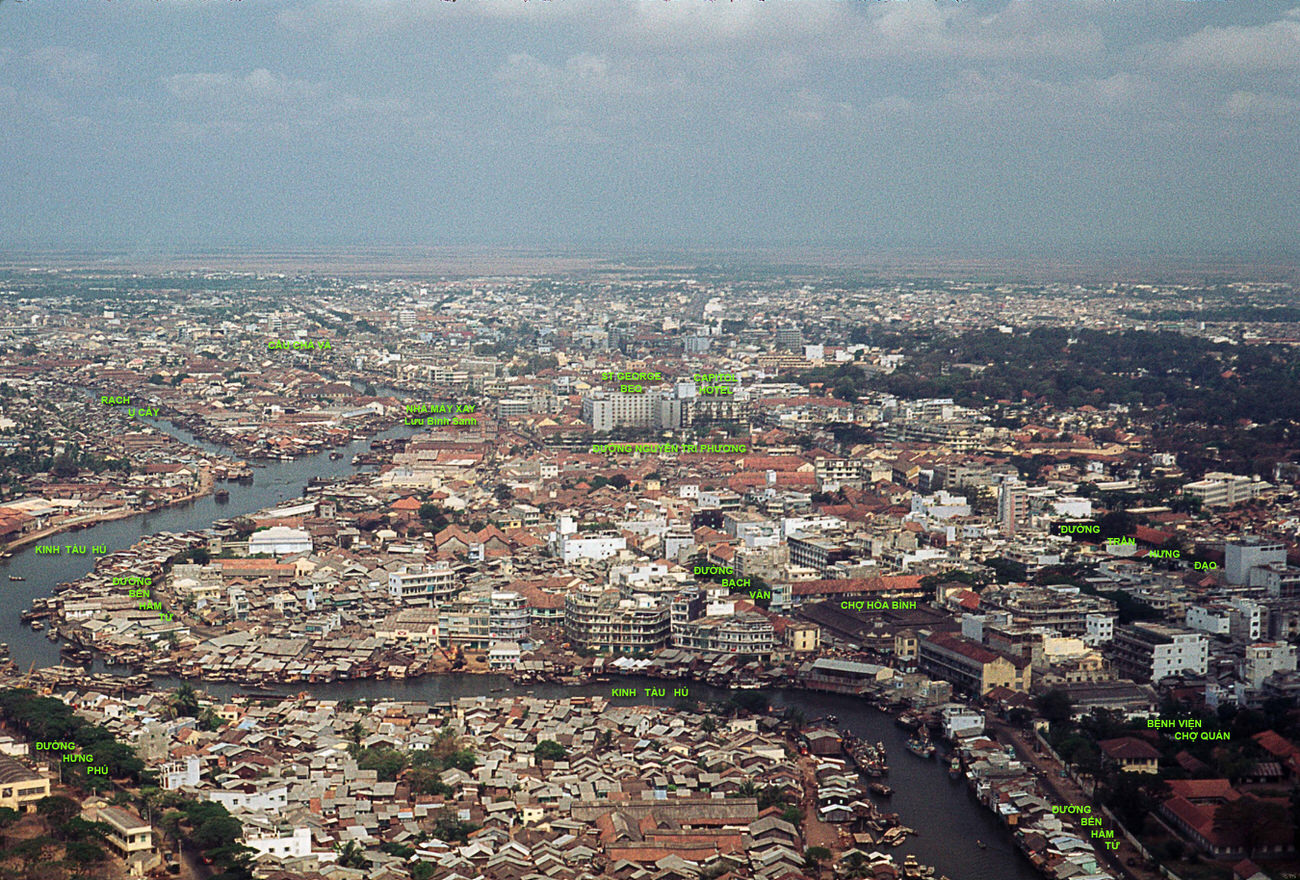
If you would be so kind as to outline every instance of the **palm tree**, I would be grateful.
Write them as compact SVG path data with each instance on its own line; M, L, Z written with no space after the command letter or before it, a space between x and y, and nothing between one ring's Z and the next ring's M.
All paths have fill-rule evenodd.
M172 692L169 702L174 717L197 717L199 710L198 696L193 686L187 682L183 682Z
M364 869L370 867L370 861L366 858L364 852L354 839L340 849L336 864L343 867Z

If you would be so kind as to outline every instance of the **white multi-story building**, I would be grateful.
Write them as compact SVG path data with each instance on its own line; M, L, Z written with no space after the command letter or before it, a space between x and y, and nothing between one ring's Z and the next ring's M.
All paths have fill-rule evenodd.
M1076 496L1060 496L1049 501L1048 505L1056 516L1073 519L1084 519L1092 516L1092 503L1090 499Z
M198 756L193 755L186 757L184 761L175 761L164 764L159 771L159 783L161 788L165 790L174 790L186 786L197 787L200 782L200 760Z
M1126 626L1117 627L1112 645L1116 670L1121 676L1142 682L1158 681L1167 676L1182 674L1204 675L1208 667L1208 637L1203 633L1156 624L1139 622Z
M1246 598L1235 598L1228 601L1230 624L1229 635L1234 641L1248 643L1257 641L1264 636L1267 623L1267 609L1262 604Z
M675 646L705 654L734 654L767 657L774 650L776 643L775 631L770 621L763 615L753 611L736 613L732 603L714 603L709 606L706 615L692 620L673 623L671 637Z
M1197 498L1207 507L1228 506L1255 498L1263 490L1271 488L1271 484L1249 477L1221 472L1209 472L1202 480L1186 484L1182 488L1183 494Z
M247 810L276 813L286 809L288 801L288 785L284 783L272 783L240 782L229 788L201 790L198 794L204 799L221 804L231 811L240 810Z
M1238 540L1225 542L1225 578L1229 584L1240 585L1249 583L1251 569L1261 566L1286 565L1286 547L1282 542L1265 540L1257 536L1248 536Z
M1249 570L1248 585L1254 587L1263 587L1268 596L1275 598L1294 598L1300 595L1300 569L1281 564L1256 565Z
M597 588L583 588L565 595L564 629L571 640L590 649L630 654L648 653L666 645L670 634L670 608L667 602L641 595L624 600L617 591Z
M701 490L698 495L698 508L703 509L714 509L724 511L740 509L742 500L740 495L728 489L711 490Z
M682 567L655 562L642 562L636 564L618 565L612 566L609 573L609 585L619 589L622 595L629 597L634 593L644 593L652 595L664 593L673 595L692 582L692 575Z
M940 520L945 520L955 516L970 516L971 509L965 496L951 494L942 489L929 496L917 494L913 495L911 513L913 518L928 518Z
M513 642L517 651L520 643L530 642L531 613L523 596L515 591L492 591L490 599L490 637L493 642Z
M1113 641L1114 633L1115 618L1107 615L1099 614L1088 614L1085 618L1085 632L1083 638L1085 644L1091 647L1096 647Z
M1230 622L1229 609L1224 605L1192 605L1187 607L1185 618L1185 624L1188 628L1214 635L1229 636L1230 628Z
M283 859L308 857L311 853L311 833L308 827L296 827L291 830L276 828L246 830L243 843L260 854L267 854Z
M596 390L589 393L582 399L582 420L591 426L593 433L605 433L621 428L675 429L682 426L683 400L675 391L650 389L640 393L618 393Z
M572 563L581 560L597 561L610 558L626 548L626 538L621 535L609 532L559 534L556 544L557 554L565 563Z
M388 578L388 587L390 598L407 604L438 605L453 598L459 591L451 565L445 561L439 561L434 563L417 566L404 566L400 572L390 572Z
M1295 647L1286 643L1274 642L1262 642L1246 646L1240 679L1250 688L1255 689L1261 688L1263 681L1275 672L1297 671L1297 652Z

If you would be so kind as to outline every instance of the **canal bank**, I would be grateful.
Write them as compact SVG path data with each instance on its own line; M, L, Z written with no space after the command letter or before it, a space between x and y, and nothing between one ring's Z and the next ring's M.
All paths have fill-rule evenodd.
M59 665L59 646L23 624L19 616L35 599L51 596L57 584L75 581L92 570L96 556L90 548L103 547L109 552L129 548L146 536L162 532L178 533L209 528L214 522L251 513L299 497L310 479L345 477L362 470L351 466L351 456L369 451L369 439L355 441L337 450L343 457L331 460L328 450L288 462L272 461L254 469L253 483L220 483L230 496L220 500L210 493L185 504L100 523L15 550L12 558L0 560L0 590L5 590L0 606L0 641L9 644L11 656L21 669ZM163 422L153 422L153 426L206 451L229 454L229 450L199 440L185 430ZM83 553L38 554L35 549L43 543L86 547ZM376 435L375 440L412 435L412 429L399 426Z

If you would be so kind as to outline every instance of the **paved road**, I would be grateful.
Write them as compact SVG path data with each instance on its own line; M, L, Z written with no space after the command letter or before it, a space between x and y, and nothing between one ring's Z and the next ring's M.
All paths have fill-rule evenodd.
M180 859L181 868L180 879L185 880L207 880L217 873L215 866L205 864L202 860L199 850L187 842L182 844Z
M1091 804L1095 815L1102 816L1107 828L1112 824L1099 807L1071 778L1060 776L1062 766L1051 753L1041 749L1036 739L1022 731L995 719L989 726L1001 742L1013 744L1022 759L1034 769L1042 782L1062 804ZM1146 859L1116 828L1115 839L1119 844L1118 850L1099 849L1102 855L1119 873L1131 880L1162 880L1162 874L1146 867ZM1127 864L1132 859L1135 865Z

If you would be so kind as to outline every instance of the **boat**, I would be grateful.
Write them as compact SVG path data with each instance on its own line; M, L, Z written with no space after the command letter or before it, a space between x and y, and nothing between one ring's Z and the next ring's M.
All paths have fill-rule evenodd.
M898 826L884 831L880 843L895 847L903 844L910 830L902 826Z
M981 840L976 840L976 844L979 848L984 849L988 848L987 844Z
M950 777L956 779L962 776L962 769L960 757L954 754L950 757L948 771Z
M900 714L895 720L896 724L907 729L915 730L921 723L920 717L914 711L908 710Z
M908 750L919 757L925 758L929 758L934 755L936 748L930 739L928 733L923 726L913 736L908 739L907 746Z
M333 451L329 453L328 459L332 461L337 461L343 458L343 453L337 451Z
M25 581L25 577L21 576L9 575L8 578L11 581Z
M39 631L43 629L45 624L40 620L38 619L31 622L31 627L33 631Z
M230 492L226 489L222 488L215 491L214 496L215 500L219 502L224 502L229 500L230 496Z
M870 743L857 741L851 737L846 744L846 749L852 761L861 773L870 777L879 777L884 775L888 772L888 768L881 753Z
M871 792L882 797L890 797L895 792L890 786L877 782L873 782L868 785Z

